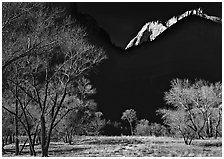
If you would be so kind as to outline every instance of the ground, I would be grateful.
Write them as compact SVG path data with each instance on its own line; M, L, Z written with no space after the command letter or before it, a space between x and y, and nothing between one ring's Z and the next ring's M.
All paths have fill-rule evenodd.
M167 137L156 137L124 136L110 137L106 136L90 137L84 136L78 136L74 138L72 146L66 143L54 142L51 143L49 152L49 156L64 157L110 157L118 157L122 156L131 157L141 157L145 156L152 157L160 157L165 156L169 157L180 156L186 156L191 157L195 156L200 157L208 156L217 157L222 157L222 138L214 139L197 140L193 140L192 145L185 145L183 139L179 139ZM2 156L14 156L13 153L8 152L13 149L13 145L4 146L8 153ZM21 156L29 156L29 149L27 146ZM39 145L35 147L37 152L37 156L41 156L41 150Z

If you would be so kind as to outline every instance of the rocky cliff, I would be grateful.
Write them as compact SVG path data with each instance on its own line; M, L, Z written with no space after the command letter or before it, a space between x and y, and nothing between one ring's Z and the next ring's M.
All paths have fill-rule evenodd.
M214 22L221 23L221 18L213 16L210 16L205 13L199 8L200 9L194 9L187 11L182 14L178 16L174 16L164 23L158 21L154 21L146 23L138 33L128 44L125 49L127 49L133 46L137 46L146 41L152 41L163 32L170 27L183 19L188 17L191 16L197 16L210 20Z

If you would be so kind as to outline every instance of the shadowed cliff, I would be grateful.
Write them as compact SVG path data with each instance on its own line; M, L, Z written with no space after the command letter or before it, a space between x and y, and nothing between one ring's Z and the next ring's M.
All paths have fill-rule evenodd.
M117 47L111 42L110 37L104 29L99 27L96 21L90 15L76 13L72 15L78 19L78 21L86 27L90 41L104 48L109 58L105 61L97 68L92 71L89 77L97 91L96 95L94 97L98 105L98 109L103 112L105 118L119 121L123 111L128 108L132 108L136 110L139 119L143 118L147 119L151 122L156 122L160 121L160 117L157 116L155 112L158 108L166 105L163 99L164 95L164 92L169 90L170 86L170 81L174 78L187 78L191 80L198 79L203 79L212 82L221 81L222 77L222 32L221 23L217 23L197 16L190 16L182 20L166 30L154 40L145 42L135 47L132 47L126 50L123 48Z

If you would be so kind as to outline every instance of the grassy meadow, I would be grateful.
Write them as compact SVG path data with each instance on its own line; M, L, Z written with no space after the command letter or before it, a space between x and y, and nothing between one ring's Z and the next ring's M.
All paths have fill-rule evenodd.
M193 140L192 145L185 145L183 139L172 138L168 137L157 137L149 136L145 137L139 136L75 136L72 145L66 143L60 142L51 142L49 152L49 156L54 157L119 157L123 156L128 157L174 157L182 156L189 157L203 157L207 156L216 157L222 157L222 138L214 139L197 140ZM4 157L9 156L14 157L14 145L6 145L4 148L6 149L7 153L2 156ZM30 147L26 146L23 151L21 157L29 156L29 148ZM41 156L41 149L40 145L36 145L35 149L37 153L37 156Z

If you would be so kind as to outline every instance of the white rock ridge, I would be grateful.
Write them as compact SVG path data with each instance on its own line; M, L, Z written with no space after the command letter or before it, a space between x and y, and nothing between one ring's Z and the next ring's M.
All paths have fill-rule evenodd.
M197 9L194 9L187 11L184 13L178 16L175 16L170 19L166 22L165 21L165 25L164 25L158 21L154 21L146 23L138 33L128 44L125 49L127 49L133 46L136 46L146 41L152 41L164 31L168 28L175 24L182 19L187 17L191 15L194 15L211 20L215 22L221 22L221 18L213 16L210 16L204 13L203 12L201 8Z

